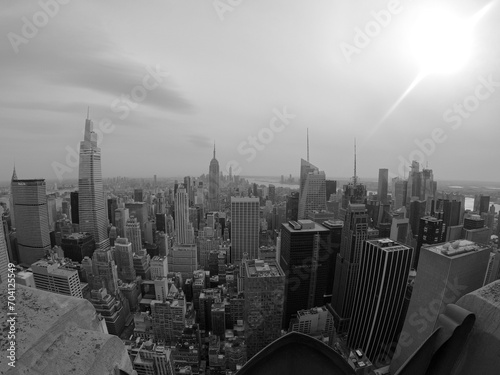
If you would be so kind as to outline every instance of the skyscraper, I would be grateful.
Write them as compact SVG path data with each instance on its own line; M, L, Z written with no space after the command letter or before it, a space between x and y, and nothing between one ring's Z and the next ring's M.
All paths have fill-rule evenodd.
M107 233L107 215L105 207L103 186L102 182L101 159L101 151L97 144L97 134L93 132L93 122L87 118L85 125L84 139L80 145L79 176L79 193L78 198L79 202L79 217L80 231L91 233L95 240L97 249L105 249L109 248L109 241Z
M301 310L323 305L324 301L324 295L330 292L327 282L334 270L331 268L333 263L333 251L329 247L329 241L330 231L324 227L310 220L300 220L296 222L290 222L281 226L281 244L280 265L287 278L285 293L285 303L282 327L287 330L291 316Z
M117 238L115 244L115 249L114 256L117 267L117 273L119 279L125 282L133 282L136 278L136 273L134 268L133 259L132 243L129 242L127 238Z
M71 222L75 224L79 224L79 196L78 191L77 191L70 193L71 216Z
M134 201L137 202L143 202L144 200L143 193L143 189L139 189L141 188L137 189L134 189Z
M388 199L387 197L388 191L388 169L379 169L378 186L377 194L378 196L378 200L383 203L387 203Z
M0 227L0 283L6 283L7 280L8 266L9 261L7 244L4 233L3 224ZM2 224L2 218L3 210L0 206L0 224Z
M272 261L266 262L256 259L242 261L241 274L243 279L245 302L244 309L245 337L249 357L254 355L266 346L275 340L280 337L284 300L285 278L284 272L276 262Z
M259 198L241 198L231 197L231 263L239 262L243 257L244 252L248 255L248 259L255 259L258 257L259 237L259 223L260 211Z
M326 200L328 201L330 200L332 195L336 195L337 187L337 181L335 180L326 180Z
M132 217L127 220L126 226L126 230L125 237L130 241L132 249L133 254L138 253L142 248L142 240L140 224L135 217Z
M353 313L347 340L347 345L353 349L361 348L372 362L388 363L390 359L385 357L387 348L398 338L397 326L403 310L406 288L412 257L412 248L403 245L389 239L367 240L360 257L358 281L354 298Z
M354 295L356 291L356 286L361 250L362 252L363 241L367 239L368 231L368 217L366 208L364 204L350 204L347 210L342 233L341 249L337 258L333 288L331 305L337 331L340 333L347 333L351 316L353 311Z
M189 216L188 195L185 187L181 184L178 189L177 193L175 197L175 224L176 242L179 244L194 244L194 230L191 223L189 221Z
M91 234L87 233L72 233L67 235L63 235L61 241L61 247L64 252L64 256L76 262L80 262L87 256L91 258L95 249L95 242Z
M394 209L398 209L404 206L406 206L407 200L408 181L402 180L397 179L393 184L393 191Z
M209 184L208 207L209 211L219 211L219 178L220 180L219 171L219 164L216 158L215 147L214 143L213 158L210 163L209 170Z
M443 229L443 221L434 217L428 216L424 216L420 221L419 230L417 240L417 246L412 266L413 269L417 269L419 260L419 256L421 248L423 244L435 244L444 242L445 238L445 232Z
M126 225L129 218L129 209L127 208L117 208L114 213L115 217L115 225L117 229L117 235L121 237L126 237Z
M305 219L308 217L308 213L313 210L326 210L326 180L325 173L321 171L316 167L310 163L302 159L301 160L301 174L298 216L299 219Z
M328 247L331 251L331 255L329 259L328 272L328 278L326 282L325 299L325 303L329 303L331 300L334 280L336 267L336 264L340 251L342 236L343 227L344 223L342 220L327 220L322 223L322 225L329 230L328 243Z
M45 180L41 179L23 180L14 179L11 183L11 188L15 215L17 226L17 235L19 258L20 263L24 263L30 265L45 256L46 251L50 250L51 246L49 231L48 215Z
M89 274L87 276L92 290L98 290L104 287L110 295L114 295L118 289L117 281L118 281L117 267L110 248L106 250L97 250L93 253L92 260L86 257L81 263L91 267L92 268L87 267L86 269Z
M391 373L395 373L403 364L432 333L437 327L439 314L443 312L447 304L454 303L461 297L477 289L482 287L490 255L490 249L485 246L481 246L469 241L461 240L450 243L423 246L421 250L419 265L407 314L399 340L398 346L401 350L397 351L391 363Z
M298 219L298 211L299 197L299 193L295 192L292 192L288 197L287 195L286 206L286 220L289 221L297 221Z

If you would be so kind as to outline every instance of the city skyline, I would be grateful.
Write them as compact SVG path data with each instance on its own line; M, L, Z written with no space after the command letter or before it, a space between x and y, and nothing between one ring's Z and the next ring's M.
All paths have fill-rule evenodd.
M207 173L203 164L216 140L221 171L227 173L228 162L237 162L242 171L233 175L267 175L296 173L296 158L306 156L306 129L309 128L311 161L329 176L351 176L351 162L334 163L352 154L352 138L358 138L358 175L377 176L375 165L398 175L402 158L411 162L412 152L427 148L429 166L444 180L466 179L499 182L500 178L487 171L490 155L496 151L498 107L498 84L500 77L495 50L498 34L494 32L499 9L492 5L474 29L472 57L459 73L444 75L437 74L426 76L385 120L381 120L418 74L418 67L406 45L411 31L407 24L412 13L425 5L400 3L383 23L379 15L388 13L386 1L357 4L344 1L309 4L282 1L271 4L255 3L241 4L221 13L211 4L151 2L147 13L139 3L122 7L94 2L61 4L45 25L36 28L28 39L24 35L34 15L44 11L38 3L22 4L10 3L2 18L0 29L6 37L0 42L5 57L2 62L5 80L1 90L3 132L1 152L0 180L8 180L14 161L24 177L39 174L47 180L58 179L52 163L67 165L63 178L77 178L77 168L71 165L77 143L81 136L81 120L90 105L90 117L104 128L101 144L104 176L143 175L151 176L165 169L163 163L149 163L150 158L164 157L166 163L177 155L185 155L182 170L190 170L192 174ZM463 18L482 9L489 2L477 0L464 3L439 2L442 7ZM353 46L358 32L374 22L380 24L366 46L346 58L345 45ZM269 129L272 121L276 126L270 143L250 146L249 137L258 137L262 129ZM454 104L466 104L476 91L481 97L475 110L456 114ZM121 96L145 94L145 98L126 105ZM170 163L168 175L182 175L180 166ZM129 152L137 143L149 145L139 153ZM448 164L451 159L467 173L459 173ZM19 146L40 155L35 162ZM77 20L86 17L85 33ZM195 31L178 33L186 28Z

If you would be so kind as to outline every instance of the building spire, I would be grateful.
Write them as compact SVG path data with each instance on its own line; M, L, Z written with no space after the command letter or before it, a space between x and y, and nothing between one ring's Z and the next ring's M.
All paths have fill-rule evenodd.
M357 183L357 179L356 160L356 138L354 138L354 173L353 180L355 186Z
M214 160L216 157L216 153L215 142L214 140L214 145L213 156Z
M16 172L15 163L15 162L14 160L13 172L11 181L19 180L18 179Z
M87 112L87 121L89 118L89 107L88 105Z
M307 130L307 162L309 162L309 142L308 127Z

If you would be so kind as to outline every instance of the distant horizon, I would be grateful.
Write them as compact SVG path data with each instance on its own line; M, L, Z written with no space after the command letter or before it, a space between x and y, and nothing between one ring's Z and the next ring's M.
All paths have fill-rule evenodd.
M456 183L458 187L463 183L472 184L470 183L479 184L492 184L497 185L500 189L500 181L475 180L459 179L435 179L439 187L439 183L448 185L451 183ZM46 183L57 183L58 187L69 183L78 182L78 178L69 179L61 181L57 179L49 179L41 177L31 177L27 178L20 178L20 180L25 180L42 179L46 181ZM257 180L262 179L272 179L277 180L276 183L280 183L281 175L247 175L238 177L244 179L253 179ZM119 178L152 180L155 178L151 176L104 176L103 180L108 179ZM170 180L175 179L182 181L184 177L188 176L190 177L199 178L200 176L187 175L183 176L161 176L157 175L158 180L166 179ZM378 177L362 177L358 176L358 182L363 183L363 181L374 182L378 182ZM327 180L342 181L348 181L352 179L352 175L351 177L327 177ZM0 181L0 186L6 186L10 185L10 179L5 181ZM292 176L297 182L290 185L297 185L301 176ZM289 175L282 175L286 178L289 178ZM391 183L391 178L389 178L389 183Z

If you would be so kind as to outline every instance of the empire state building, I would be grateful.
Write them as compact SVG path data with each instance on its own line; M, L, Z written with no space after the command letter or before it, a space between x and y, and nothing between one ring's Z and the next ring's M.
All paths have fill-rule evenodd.
M84 140L80 144L79 173L79 222L81 232L87 232L92 234L96 244L96 249L104 250L108 249L110 245L107 233L107 219L106 214L102 179L101 162L101 151L97 144L97 134L93 132L93 122L87 118L85 124Z
M209 211L219 211L219 164L215 156L215 146L214 144L213 158L210 163L209 170L209 186L208 205Z

